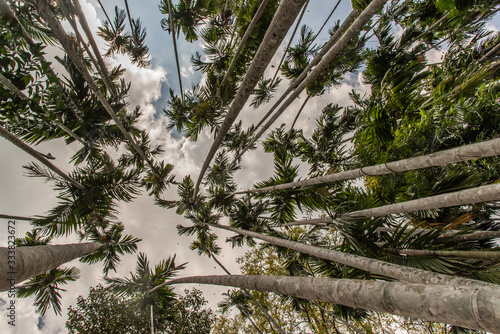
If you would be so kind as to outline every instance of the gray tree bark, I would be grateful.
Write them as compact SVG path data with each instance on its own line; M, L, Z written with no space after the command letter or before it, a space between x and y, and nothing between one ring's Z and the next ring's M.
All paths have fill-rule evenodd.
M306 0L283 0L279 6L249 69L245 77L242 82L234 100L215 139L205 160L202 167L194 189L194 195L196 198L203 177L225 136L230 129L263 73L282 41Z
M495 139L473 144L467 145L452 149L437 152L427 155L371 166L356 169L323 176L274 186L238 192L235 194L248 192L257 193L301 187L326 184L366 176L375 176L407 171L436 166L442 166L454 163L500 155L500 138Z
M229 67L225 74L225 75L219 87L225 86L224 85L235 66L237 60L242 51L243 48L250 35L265 9L270 0L263 0L259 6L244 34L240 42L237 50L232 59Z
M180 284L187 283L219 285L237 287L270 292L311 300L316 300L398 315L451 324L457 326L496 333L500 333L500 288L496 286L488 286L475 288L440 285L411 284L407 283L304 277L270 276L249 276L232 275L228 276L198 276L174 279L163 284Z
M46 272L74 259L86 254L94 251L101 247L101 243L92 242L86 243L60 245L48 245L4 248L0 248L0 291L9 290L12 286L32 277Z
M346 253L339 252L297 242L266 235L255 232L222 225L207 224L212 227L234 232L238 234L251 237L268 242L274 245L284 247L291 249L320 258L325 259L369 272L374 274L392 278L408 283L431 284L478 287L485 286L496 286L492 284L476 280L436 273L424 270L398 265L383 261Z

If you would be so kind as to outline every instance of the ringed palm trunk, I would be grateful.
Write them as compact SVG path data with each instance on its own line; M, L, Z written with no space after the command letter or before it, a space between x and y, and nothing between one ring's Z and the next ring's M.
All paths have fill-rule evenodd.
M299 76L296 80L292 82L285 92L284 92L270 109L259 122L255 127L255 129L258 129L278 107L293 90L302 82L309 72L322 58L332 47L338 41L341 36L348 28L354 21L359 13L357 10L353 10L344 21L339 28L335 33L324 46L320 51L316 57L314 57L306 68ZM254 137L248 145L236 156L234 158L231 164L234 165L236 161L259 139Z
M384 251L395 254L415 256L428 256L445 257L449 257L465 259L500 259L500 253L498 250L486 251L467 251L451 250L449 251L433 250L407 249L389 248L384 248Z
M173 13L171 0L167 0L169 13L169 19L171 32L173 41L175 57L176 61L177 70L181 96L182 101L184 101L184 97L182 83L180 68L178 56L178 53L176 39L175 29L173 21Z
M174 279L163 284L183 284L187 283L220 285L244 288L281 294L309 300L316 300L403 316L423 319L429 321L443 322L457 326L496 333L500 332L500 287L492 285L478 288L437 285L414 284L406 283L324 278L275 276L266 275L259 276L228 275L230 276L198 276Z
M36 0L35 3L40 16L45 20L49 27L61 44L72 61L79 70L87 83L96 96L113 120L123 134L127 141L151 167L154 172L155 169L153 165L131 135L125 128L113 109L104 96L92 78L78 55L60 23L52 13L49 8L45 0Z
M235 193L236 194L250 192L257 193L301 187L320 185L357 178L365 176L375 176L407 171L436 166L442 166L454 163L500 155L500 138L482 142L443 151L439 151L431 154L372 166L365 167L300 181L262 188L249 190Z
M488 283L471 279L441 274L419 269L403 266L379 260L341 252L326 249L280 238L266 235L259 233L222 225L206 224L212 227L234 232L238 234L248 236L254 238L279 246L291 249L320 258L325 259L369 272L373 274L393 278L404 282L424 284L435 284L478 287L495 285Z
M280 4L248 71L244 78L220 129L205 159L195 186L194 193L194 197L196 197L203 177L210 163L226 135L239 114L275 53L306 0L283 0Z
M401 214L416 211L426 210L449 207L478 203L483 202L496 201L500 199L500 183L478 187L461 191L448 193L399 203L392 204L374 208L350 212L343 216L353 218L364 218L377 217L395 214ZM329 217L322 217L315 219L302 221L298 221L281 225L279 226L315 225L320 226L324 226L335 221Z
M385 216L391 214L406 213L416 211L434 209L484 202L500 200L500 184L496 184L488 185L461 191L444 194L398 203L383 206L375 208L357 211L346 214L346 216L356 218L364 218Z
M0 248L0 291L4 291L10 289L11 285L19 283L34 276L39 275L81 256L94 251L101 247L101 243L92 242L86 243L60 245L52 245L30 246L15 248Z
M449 242L472 241L476 241L492 239L496 238L500 238L500 231L478 231L467 233L461 233L455 230L456 231L449 231L445 232L436 239L440 242ZM411 229L411 234L419 234L432 232L434 230L428 229ZM376 231L393 233L397 230L395 228L385 227L379 227Z
M223 87L230 75L235 66L236 62L242 51L245 45L245 44L254 28L260 18L270 0L263 0L259 6L257 11L254 15L241 40L237 50L232 59L229 67L219 87Z
M39 161L55 173L57 174L67 181L80 189L84 189L84 186L66 174L49 161L41 154L9 132L3 127L0 124L0 136L4 138L18 147Z
M275 330L282 334L286 334L283 330L270 314L267 311L255 298L248 290L243 288L242 290L246 296L248 296L254 303L259 309L267 319ZM218 260L215 256L210 250L209 253L210 255L219 266L227 275L231 275L231 274L224 265L220 262Z

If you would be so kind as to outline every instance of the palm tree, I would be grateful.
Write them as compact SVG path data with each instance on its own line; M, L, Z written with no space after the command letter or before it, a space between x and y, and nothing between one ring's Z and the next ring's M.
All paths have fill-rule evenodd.
M173 20L173 12L171 0L163 0L160 4L160 11L164 14L169 14L169 24L168 26L172 36L174 48L174 51L176 62L178 77L180 87L180 91L182 102L184 99L184 91L182 86L182 82L178 55L176 38L175 33L175 28ZM162 21L162 27L165 31L167 29L165 24L163 22L164 18ZM165 2L167 3L165 6Z
M84 243L61 245L44 245L24 247L20 247L14 250L7 248L0 248L0 258L2 259L0 263L0 291L6 291L13 285L35 276L40 275L74 259L93 251L97 250L102 244L95 242ZM15 256L15 263L8 262L9 256Z
M274 114L254 137L251 143L252 144L260 138L263 134L286 109L315 78L322 73L337 55L341 53L344 48L354 36L357 36L366 23L383 7L387 0L373 0L357 18L345 32L334 44L331 48L317 64L313 70L301 81L301 75L296 81L298 84L292 94L288 97ZM308 68L302 73L305 75ZM288 91L282 96L288 95ZM333 35L331 40L337 36Z
M222 143L225 136L243 107L273 56L301 8L305 0L301 0L296 3L292 3L291 1L285 0L280 5L267 31L263 41L246 75L241 84L238 92L214 141L201 169L198 179L195 185L195 196L197 196L200 184L207 169L217 150Z
M496 332L500 330L498 318L498 306L496 302L500 297L500 291L497 286L492 286L476 288L448 285L432 285L395 282L368 281L344 279L276 276L249 276L229 275L227 276L198 276L174 279L165 283L165 285L187 283L208 284L230 286L272 292L309 300L317 300L404 316L420 318L429 321L436 321L479 330Z
M49 161L41 154L26 144L15 136L9 132L2 126L0 124L0 136L4 138L18 147L39 161L55 173L62 177L65 180L70 183L74 186L80 189L84 189L84 186L63 172Z
M330 250L322 248L259 233L222 225L209 224L211 227L234 232L241 235L262 240L274 245L291 249L319 258L335 262L370 272L377 275L394 278L403 282L425 284L435 284L463 286L490 286L491 284L475 280L435 273L430 271L407 267L394 264L375 259L366 258L361 256Z
M127 141L136 151L150 166L153 171L155 168L153 164L131 135L125 128L113 109L101 91L97 86L87 70L87 69L78 55L60 23L54 15L45 1L39 1L35 4L40 15L46 22L51 30L57 38L72 61L81 73L89 86L125 137ZM85 19L81 10L78 3L76 7L78 16L80 17L80 22Z
M172 277L176 275L178 271L185 268L185 264L175 265L175 257L170 257L151 268L147 256L143 253L138 254L135 273L130 272L130 278L113 278L105 277L105 280L108 284L108 288L114 293L120 296L129 296L137 299L138 306L142 309L146 309L149 305L151 312L151 316L153 320L153 306L159 315L168 308L171 303L175 301L175 294L171 288L162 284ZM152 325L152 331L154 326Z
M253 15L252 20L246 30L235 53L220 85L222 88L230 76L233 69L236 64L236 62L244 47L246 42L250 36L255 26L260 18L270 0L263 0L259 6L255 14Z
M79 231L78 233L81 240L86 240L98 242L102 245L100 248L93 252L85 255L80 258L80 262L92 264L100 261L104 261L103 273L106 277L110 269L116 272L116 268L120 259L120 255L136 253L137 247L137 243L141 241L141 239L128 235L123 235L124 227L122 223L112 223L105 221L97 225L90 227L85 227L85 231Z
M449 164L494 156L500 154L500 138L464 146L417 157L356 169L290 183L282 184L271 187L261 188L238 192L235 194L248 192L257 193L308 186L321 185L366 176L374 176L407 171L435 166L441 166Z
M255 323L252 319L251 309L246 303L248 300L247 296L240 292L243 290L237 291L232 291L230 290L226 293L221 294L226 296L223 301L219 302L218 307L222 309L222 313L226 313L231 307L236 307L242 314L245 317L249 320L252 326L258 333L263 334L263 333Z
M302 20L304 14L307 9L309 2L309 0L304 4L304 5L301 12L299 16L296 24L289 41L286 47L283 55L278 65L275 73L272 79L272 83L273 82L275 81L281 67L281 66L287 55L287 53L294 38L298 28L299 27Z
M59 267L32 278L25 283L21 285L16 286L16 296L19 298L24 298L35 295L35 300L34 304L42 316L44 315L49 308L53 309L56 315L61 315L61 291L65 292L66 290L59 287L59 285L64 285L69 282L76 281L80 275L80 270L75 267L65 268L67 267Z
M324 46L320 52L316 56L309 64L306 68L295 81L291 84L259 122L255 127L255 129L258 129L285 99L304 79L309 72L322 58L331 48L338 40L341 36L354 21L358 15L359 12L357 10L353 10L335 33ZM249 148L253 146L258 139L254 136L250 142L234 159L234 161L238 160Z

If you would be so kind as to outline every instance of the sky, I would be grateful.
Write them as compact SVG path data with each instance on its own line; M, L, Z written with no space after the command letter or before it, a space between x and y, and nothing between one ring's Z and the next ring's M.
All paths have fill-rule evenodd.
M124 78L132 84L128 100L131 108L139 104L143 113L139 125L149 133L153 145L162 145L166 152L158 158L174 165L174 171L177 181L190 174L195 181L204 158L214 139L207 131L202 132L197 142L192 142L167 130L168 120L161 110L166 107L170 88L178 93L179 89L171 36L160 28L160 21L164 16L158 11L158 0L130 1L129 2L133 17L140 17L147 30L146 44L150 47L151 67L139 68L130 63L127 57L118 55L105 61L111 66L120 64L127 69ZM188 249L192 238L177 235L176 224L190 225L188 221L176 214L174 209L169 210L153 205L153 199L143 193L132 202L119 207L119 219L125 224L125 233L144 239L138 245L138 251L146 253L152 266L167 257L176 255L176 264L188 262L186 270L180 272L181 276L223 274L213 261ZM58 203L50 184L45 183L40 179L26 177L23 167L31 161L31 157L4 140L0 140L0 151L2 155L0 162L0 213L23 216L42 215ZM6 302L10 301L6 292L0 293L0 333L65 333L66 309L71 305L75 306L78 295L87 296L89 288L102 282L102 264L89 265L74 261L66 265L76 265L82 272L81 279L67 286L67 292L63 294L62 303L64 314L56 317L50 309L42 319L32 304L33 299L16 299L16 327L8 326L6 318ZM331 90L325 95L310 99L295 128L303 129L305 135L309 136L323 107L330 103L337 103L343 106L350 104L348 93L353 89L362 93L367 92L369 88L362 84L360 73L353 73L341 86ZM247 189L257 182L265 180L273 174L272 158L260 148L243 156L243 168L234 175L240 189ZM201 76L193 70L188 59L196 51L201 52L201 44L183 42L181 37L179 41L179 48L183 85L186 90L201 80ZM70 158L79 147L77 143L67 146L60 139L38 145L37 149L42 152L49 152L57 158L53 163L64 171L71 171ZM312 0L302 21L316 31L327 17L336 1ZM233 249L223 241L232 234L217 230L220 245L223 249L219 258L232 273L240 273L235 259L244 254L245 249ZM80 0L92 29L96 31L104 16L95 0ZM270 109L272 102L256 110L246 105L237 121L241 119L245 127L255 123ZM191 286L182 285L175 288L177 292L192 287L201 288L213 309L227 288ZM135 270L136 254L123 256L116 274L111 272L110 277L124 276ZM274 125L291 122L306 96L301 96ZM344 19L351 10L350 0L343 0L327 26L331 26L335 20ZM7 220L0 220L0 246L4 247L7 243ZM31 229L27 222L18 221L16 225L16 236L21 237ZM114 5L124 8L123 1L102 1L108 13L112 14ZM291 31L270 64L277 66ZM161 196L170 200L177 199L176 188L172 187ZM77 241L75 237L55 239L53 243L69 243ZM278 97L286 88L288 83L284 80L274 97ZM265 77L273 77L275 68L268 66ZM318 42L324 42L328 39L326 29L320 36ZM97 38L101 51L106 48L105 42ZM430 57L438 61L441 53L433 53ZM48 57L57 54L58 50L49 50ZM305 176L308 168L301 168L301 175Z

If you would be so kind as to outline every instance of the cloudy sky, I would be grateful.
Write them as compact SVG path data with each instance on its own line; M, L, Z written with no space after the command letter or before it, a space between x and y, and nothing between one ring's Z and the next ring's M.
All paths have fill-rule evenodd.
M133 84L128 101L132 107L139 104L143 113L140 125L147 130L154 145L162 145L166 151L160 158L175 166L174 170L177 181L190 174L195 181L202 162L213 140L210 134L203 132L196 143L177 136L166 130L168 122L162 111L166 104L169 88L179 93L179 88L171 37L160 28L161 15L158 9L158 0L129 0L133 16L141 18L148 31L147 42L152 58L150 68L136 68L124 55L106 59L110 66L121 64L126 68L125 79ZM153 205L153 200L146 195L141 195L134 201L120 207L120 218L126 226L126 233L144 239L139 245L139 251L147 253L151 266L167 257L176 254L177 263L188 262L187 269L180 275L224 274L216 265L205 257L200 257L188 248L191 238L177 235L176 224L190 224L172 210L167 210ZM41 179L27 178L22 167L31 161L29 156L4 140L0 140L0 150L2 157L0 164L0 213L27 216L44 214L58 203L50 184L45 184ZM102 266L98 264L91 266L74 261L69 265L74 265L81 269L82 275L78 281L68 286L68 292L63 295L63 316L55 316L50 309L42 320L29 299L16 299L17 316L15 329L7 324L5 302L9 300L6 293L0 293L0 333L65 333L66 308L70 305L75 305L78 295L87 295L89 287L102 283ZM312 133L316 118L327 103L349 104L348 93L353 89L364 93L368 88L360 83L360 74L354 73L339 87L322 96L311 99L295 127L303 129L306 136ZM249 188L256 182L267 179L273 172L271 159L260 149L244 155L243 169L236 173L236 181L241 189ZM201 51L201 43L187 43L179 40L183 85L185 89L199 82L202 77L192 69L189 60L194 51ZM68 163L72 155L78 148L78 143L67 146L61 141L53 141L39 145L37 149L42 152L49 152L56 157L55 164L64 171L70 171L72 167ZM336 1L312 0L303 21L316 31L327 17ZM230 234L217 231L223 249L220 259L232 272L237 273L236 257L243 255L244 249L232 249L222 241ZM101 24L104 16L95 0L80 0L93 31ZM246 127L256 122L265 114L272 103L257 110L245 106L239 117ZM124 256L116 275L110 272L110 276L124 276L135 269L136 255ZM275 124L291 123L305 96L301 96ZM206 297L214 309L224 288L202 287ZM343 0L338 9L329 22L330 27L336 19L344 19L351 10L350 1ZM3 220L0 226L0 247L7 244L7 221ZM21 238L30 228L29 223L18 221L16 233ZM102 1L111 15L115 4L124 9L123 1ZM170 189L162 196L166 199L177 199L176 189ZM276 67L283 52L286 41L271 63ZM75 238L53 240L59 243L76 242ZM324 30L317 42L326 42L327 34ZM429 56L431 61L438 60L441 55L436 52ZM265 75L271 78L275 69L269 66ZM286 89L287 82L283 81L276 96ZM105 48L104 42L98 39L101 49ZM178 286L177 291L190 287ZM303 176L307 170L303 167Z

